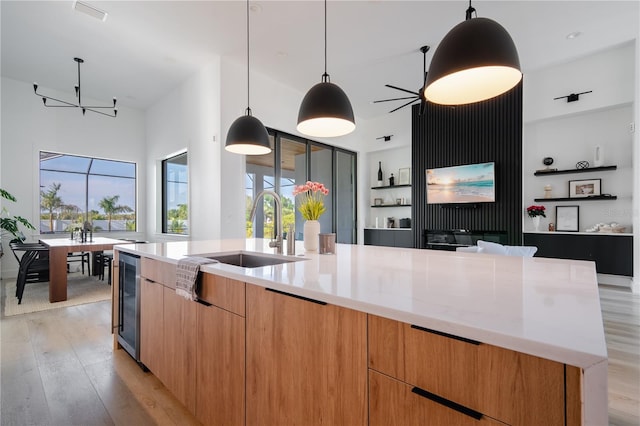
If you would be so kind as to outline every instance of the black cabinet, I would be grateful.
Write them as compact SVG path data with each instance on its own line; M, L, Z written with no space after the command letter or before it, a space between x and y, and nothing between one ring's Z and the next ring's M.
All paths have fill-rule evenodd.
M539 247L535 257L544 257L595 261L597 273L627 276L633 276L633 237L629 235L619 235L621 236L596 234L591 235L577 234L547 233L524 233L524 244Z
M411 229L405 228L401 229L364 229L364 245L371 245L395 247L413 248L413 234L411 230Z

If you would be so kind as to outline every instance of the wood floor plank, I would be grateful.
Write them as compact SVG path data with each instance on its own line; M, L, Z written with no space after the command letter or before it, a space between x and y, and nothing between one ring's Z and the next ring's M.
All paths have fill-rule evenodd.
M622 288L602 285L599 287L602 312L609 359L608 370L609 421L611 426L636 426L640 424L640 295L633 294L628 290Z

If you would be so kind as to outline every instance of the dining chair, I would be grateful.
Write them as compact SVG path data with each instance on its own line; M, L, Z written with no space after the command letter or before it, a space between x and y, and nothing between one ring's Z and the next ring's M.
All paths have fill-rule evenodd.
M18 304L21 304L21 302L26 284L28 283L49 281L49 249L45 245L37 243L24 243L17 241L11 241L10 247L19 263L18 276L16 282L16 293L15 295L18 299Z
M111 285L111 267L113 260L113 252L106 252L102 251L94 253L95 261L95 268L97 268L97 274L99 279L104 281L104 272L105 268L108 268L108 284Z
M74 252L72 253L68 253L67 258L67 272L70 272L70 263L75 262L81 262L81 269L83 276L85 272L84 264L87 263L87 275L91 276L90 257L90 252Z

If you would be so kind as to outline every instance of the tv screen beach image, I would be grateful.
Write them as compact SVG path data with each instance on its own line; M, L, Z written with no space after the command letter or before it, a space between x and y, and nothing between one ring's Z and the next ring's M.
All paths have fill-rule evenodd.
M494 163L477 164L430 169L426 169L427 193L427 204L465 203L495 202L495 194Z

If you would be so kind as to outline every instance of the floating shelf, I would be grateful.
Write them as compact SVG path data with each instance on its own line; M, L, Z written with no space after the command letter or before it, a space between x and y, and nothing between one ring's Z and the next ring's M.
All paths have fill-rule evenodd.
M580 197L568 198L570 197L556 198L535 198L534 201L539 202L547 202L570 201L576 202L583 201L607 200L616 200L618 196L605 196L599 195L601 196Z
M398 188L411 187L411 185L409 184L405 184L401 185L385 186L371 187L372 190L387 189L394 188Z
M559 174L582 173L599 171L616 170L618 165L613 165L611 166L593 167L591 168L579 169L559 170L546 172L544 171L537 171L533 174L536 176L555 175Z
M385 204L381 205L372 205L371 208L376 208L393 207L404 207L411 206L411 204Z

